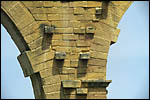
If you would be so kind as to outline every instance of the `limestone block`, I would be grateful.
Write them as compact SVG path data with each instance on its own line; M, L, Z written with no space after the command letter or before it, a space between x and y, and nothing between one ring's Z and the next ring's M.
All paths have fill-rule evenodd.
M107 59L107 55L109 54L100 52L93 51L92 52L91 50L90 55L92 58L103 59Z
M110 45L110 41L107 40L103 38L96 36L94 36L94 38L92 42L96 44L103 45L101 46L106 46Z
M86 29L86 33L95 33L95 28L91 27L87 27Z
M43 89L45 93L49 93L59 91L61 87L61 83L57 83L59 84L46 85L43 86Z
M64 52L68 53L71 52L71 47L56 47L56 52Z
M64 80L63 82L62 80L63 88L77 88L81 86L81 81L79 80Z
M69 2L69 6L72 7L87 7L87 1L71 1L73 2Z
M60 79L63 80L68 80L68 75L60 75Z
M52 40L62 40L63 36L62 34L53 34Z
M76 46L76 42L74 41L62 41L61 44L61 46L66 47L75 47Z
M53 1L43 1L43 7L53 7Z
M48 60L50 60L54 58L54 51L51 50L50 52L47 52L38 56L34 57L30 60L32 60L31 64L32 62L32 65L34 65L44 62Z
M70 60L65 60L64 63L64 67L70 67Z
M70 63L70 67L78 67L78 60L71 60Z
M37 29L36 31L31 34L24 37L25 40L28 44L37 39L41 37L40 30L41 29Z
M53 1L53 6L56 7L68 7L69 5L69 3L68 2L58 1Z
M72 74L76 72L76 69L74 68L60 68L61 71L59 72L62 74Z
M74 21L70 20L69 23L69 27L78 28L80 28L80 21ZM71 16L70 15L70 17L71 17Z
M105 53L108 53L109 47L109 45L105 46L100 45L92 43L91 46L91 48L90 49L94 51Z
M95 65L102 66L106 66L107 60L101 59L94 59L92 58L88 60L88 65L94 65L97 66Z
M85 33L85 28L83 27L79 28L74 28L73 31L75 33Z
M37 22L34 21L34 22L29 25L21 30L22 35L25 36L26 36L32 33L38 28L39 28L39 24L38 26Z
M87 7L101 7L102 6L102 2L98 1L87 1Z
M69 33L73 33L73 28L55 28L54 32L57 33L63 33L61 34L66 33L66 34Z
M74 6L74 14L82 14L86 13L85 9L81 7L79 8L75 8Z
M77 35L69 34L64 34L63 36L63 40L77 40L78 38L78 36Z
M44 85L49 85L47 84L51 85L49 84L55 84L61 82L60 77L59 75L52 75L54 76L47 77L42 79L43 86Z
M84 52L86 53L80 53L80 59L90 59L90 53L88 52Z
M43 20L47 20L47 18L46 14L33 14L33 15L35 19L35 20L39 20L39 21Z
M66 56L66 53L64 52L56 52L55 55L55 59L60 60L64 60Z
M101 66L88 66L87 70L86 68L87 73L105 73L105 68Z
M87 94L88 93L88 89L86 88L77 88L76 91L77 94Z
M60 91L56 92L46 93L45 94L46 97L44 98L49 99L60 99Z
M86 47L90 46L90 42L88 41L84 41L80 40L78 41L77 42L77 46L80 47Z

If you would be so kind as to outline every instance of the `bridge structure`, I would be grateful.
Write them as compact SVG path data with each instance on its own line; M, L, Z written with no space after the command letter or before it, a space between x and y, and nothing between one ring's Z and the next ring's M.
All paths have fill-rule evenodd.
M106 70L107 58L110 46L116 42L120 31L117 26L122 17L126 11L132 3L132 1L1 1L1 22L8 32L20 51L20 55L17 57L20 64L25 77L29 77L31 79L35 97L37 99L102 99L106 99L108 92L106 88L111 82L111 80L106 80Z

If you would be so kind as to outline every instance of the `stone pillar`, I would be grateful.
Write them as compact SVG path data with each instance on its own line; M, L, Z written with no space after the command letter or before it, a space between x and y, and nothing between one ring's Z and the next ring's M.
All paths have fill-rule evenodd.
M21 53L18 57L21 66L25 77L30 76L34 90L35 98L56 99L95 99L106 99L107 92L106 88L112 80L106 80L106 70L107 58L109 50L110 45L116 42L119 34L120 30L116 28L121 18L126 10L130 6L131 2L127 1L21 1L16 3L12 2L6 3L8 1L2 1L2 8L10 17L13 21L23 37L23 39L26 43L28 45L28 49L24 50L21 50ZM32 21L25 26L20 21L16 20L20 15L15 12L15 9L19 11L19 6L24 11L25 23L28 15ZM13 9L9 9L5 6L10 6L11 3L15 5L11 8Z

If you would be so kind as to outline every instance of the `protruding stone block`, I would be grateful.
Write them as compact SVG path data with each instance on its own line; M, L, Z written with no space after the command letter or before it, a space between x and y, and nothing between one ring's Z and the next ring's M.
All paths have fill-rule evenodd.
M54 32L54 27L50 26L44 26L44 33L49 34L55 33Z
M64 52L56 52L55 57L55 59L60 60L64 60L66 56L66 53Z
M79 80L64 80L63 82L62 80L63 87L66 88L77 88L81 87L81 81Z
M89 52L87 53L81 53L80 55L80 59L90 59L90 53Z
M102 13L102 7L97 7L96 9L95 7L96 13L96 15L101 15Z
M95 33L95 30L97 30L93 27L87 27L86 29L86 33Z
M88 89L86 88L77 88L76 91L77 94L87 94L88 93Z

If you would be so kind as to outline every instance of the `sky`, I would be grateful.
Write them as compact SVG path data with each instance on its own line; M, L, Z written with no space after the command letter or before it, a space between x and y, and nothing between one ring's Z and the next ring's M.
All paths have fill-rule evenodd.
M108 92L107 97L109 99L148 99L149 97L149 2L147 1L136 1L132 3L132 4L126 12L122 18L118 26L118 27L121 31L116 44L111 45L109 50L108 57L106 77L107 80L112 80L112 82L107 88ZM31 81L29 77L24 78L23 72L17 59L17 57L20 53L18 49L13 41L10 36L2 25L1 26L1 98L4 99L34 99L34 95Z

